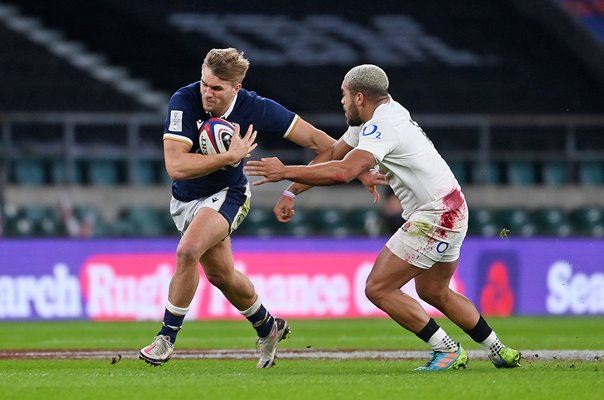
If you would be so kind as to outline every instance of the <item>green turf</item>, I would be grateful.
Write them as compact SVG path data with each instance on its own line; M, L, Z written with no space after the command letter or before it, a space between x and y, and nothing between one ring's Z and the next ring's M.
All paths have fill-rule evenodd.
M418 362L404 361L329 361L283 360L274 368L267 370L256 370L250 361L234 361L214 360L194 361L186 360L174 361L160 368L151 368L136 360L124 360L114 365L104 361L63 361L0 361L0 387L3 399L77 399L81 398L104 399L256 399L260 397L292 399L376 399L399 398L422 399L460 398L469 399L593 399L595 393L602 393L604 389L604 364L597 362L568 362L534 363L515 370L496 370L486 361L471 362L467 370L440 372L420 372L412 371Z
M600 361L525 360L521 368L513 370L497 370L488 361L470 360L467 370L440 372L414 372L420 361L349 360L279 360L277 366L268 370L256 370L254 360L194 360L174 359L163 367L153 368L137 360L125 359L113 365L107 360L0 360L0 398L5 399L163 399L256 399L260 398L311 399L434 399L446 398L483 399L593 399L604 393L604 364ZM88 348L121 349L133 351L148 343L158 328L158 323L29 322L25 323L0 323L1 349L47 349ZM304 349L308 346L316 349L426 349L426 345L388 320L291 321L293 332L291 338L283 342L283 348ZM504 341L519 349L604 349L604 318L538 318L517 317L489 320ZM194 322L188 321L179 337L176 348L253 348L254 334L245 321L215 322ZM479 349L461 331L443 320L438 320L454 338L460 339L467 349Z
M134 349L139 348L154 337L160 326L160 322L113 322L95 323L78 321L74 322L23 322L0 323L0 332L5 332L0 343L0 349L67 349L71 348L86 349ZM309 346L318 349L426 349L426 345L411 333L401 328L389 319L372 319L368 320L309 320L289 321L294 334L282 345L287 348L305 348ZM604 349L604 317L514 317L510 318L488 318L489 323L504 341L518 348L543 349ZM255 333L248 323L243 320L233 321L214 321L210 322L186 321L178 339L177 348L253 348ZM445 319L436 319L453 338L460 341L468 349L479 349L478 345L474 343L457 327Z

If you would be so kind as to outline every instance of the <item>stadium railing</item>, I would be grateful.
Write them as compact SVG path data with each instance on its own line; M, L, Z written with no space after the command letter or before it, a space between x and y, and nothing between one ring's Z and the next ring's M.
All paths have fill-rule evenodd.
M163 171L162 133L163 129L163 116L149 113L0 113L1 138L0 143L0 162L7 173L8 184L77 184L151 184L169 181ZM604 116L476 115L416 115L416 119L442 154L454 167L463 182L475 184L538 184L568 181L589 184L604 184ZM276 155L288 162L305 162L312 158L312 152L284 146L276 148L273 142L268 150L257 149L255 155ZM342 115L314 114L303 117L334 136L338 136L345 130ZM557 169L552 171L554 161Z
M2 226L6 235L59 235L76 236L74 229L51 212L34 217L15 206L5 194L9 187L46 188L50 187L91 188L101 186L167 186L169 181L163 166L162 136L164 116L148 113L0 113L0 209L3 213ZM522 186L566 188L576 187L578 191L604 187L604 116L478 115L420 115L416 119L450 165L464 187L500 188ZM512 207L503 201L495 207L486 207L492 216L482 221L481 205L472 204L470 232L477 235L492 236L499 234L500 226L516 227L520 235L529 236L535 234L565 235L570 233L601 236L602 220L593 221L580 216L578 209L591 204L569 204L566 210L565 228L547 228L545 220L533 214L534 204ZM268 226L258 229L252 225L242 229L253 235L287 234L301 236L317 234L344 236L369 233L368 228L337 223L321 227L313 216L317 213L309 209L307 215L295 224L283 226ZM85 221L96 221L92 232L87 224L80 221L79 228L86 235L125 235L136 234L155 235L173 231L168 218L161 218L161 228L148 225L119 226L91 213ZM305 163L313 157L313 152L290 146L276 147L273 140L271 146L254 153L255 157L276 155L288 163ZM336 137L344 130L342 115L315 114L302 116ZM370 235L380 234L381 221L376 218ZM506 216L498 210L510 208L523 210ZM354 213L339 219L347 222ZM19 209L11 214L10 207ZM593 206L602 206L597 200Z

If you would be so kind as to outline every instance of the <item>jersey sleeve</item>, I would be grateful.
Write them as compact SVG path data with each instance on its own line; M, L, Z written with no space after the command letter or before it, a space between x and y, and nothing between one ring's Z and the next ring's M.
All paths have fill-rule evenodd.
M360 127L353 126L349 126L346 132L343 134L342 139L343 139L345 143L354 148L356 148L359 143L359 139Z
M364 124L358 136L358 144L355 148L372 153L378 162L381 162L385 156L391 152L399 144L399 138L395 130L390 127L386 122L371 120Z
M167 114L164 126L164 131L163 140L175 140L187 143L192 146L194 141L198 134L195 117L195 112L193 108L193 102L184 94L180 92L176 92L170 100Z
M294 113L275 101L261 96L256 96L254 100L254 107L257 113L262 118L257 118L254 122L254 128L260 133L277 134L283 137L287 137L292 131L299 117Z

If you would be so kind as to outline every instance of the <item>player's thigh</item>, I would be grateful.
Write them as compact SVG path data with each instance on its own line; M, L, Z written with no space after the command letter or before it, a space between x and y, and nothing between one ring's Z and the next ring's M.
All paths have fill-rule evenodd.
M210 249L217 245L228 236L230 229L229 223L222 214L213 209L206 207L202 207L197 212L193 218L187 229L184 233L179 244L179 248L197 254L199 258Z
M425 270L416 267L394 254L388 247L384 247L379 254L373 267L367 279L367 287L371 290L386 290L399 289L412 279Z

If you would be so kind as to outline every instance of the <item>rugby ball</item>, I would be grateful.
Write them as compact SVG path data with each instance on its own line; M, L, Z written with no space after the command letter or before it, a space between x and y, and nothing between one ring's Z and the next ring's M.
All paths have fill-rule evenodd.
M205 121L199 130L199 150L201 154L208 155L224 153L228 150L231 143L231 139L235 133L235 127L228 121L221 118L210 118L209 120Z
M211 118L203 123L199 131L199 139L200 153L204 155L210 155L223 153L229 150L231 140L234 134L234 126L229 122L220 118ZM234 167L240 164L239 163L231 164Z

